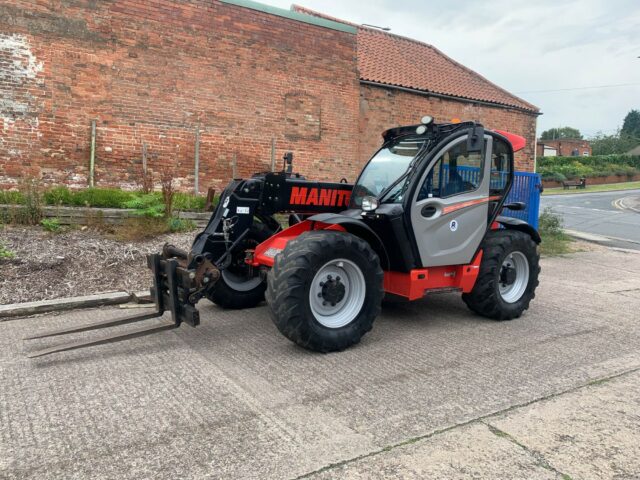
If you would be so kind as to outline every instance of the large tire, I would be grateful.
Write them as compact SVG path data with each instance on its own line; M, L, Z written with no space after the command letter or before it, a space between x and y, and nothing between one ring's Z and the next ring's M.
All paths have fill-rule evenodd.
M482 245L483 255L477 280L472 291L462 295L463 300L470 309L476 313L492 319L501 321L514 319L521 316L535 296L535 290L539 283L538 276L540 271L538 247L529 234L513 230L497 230L488 233Z
M358 343L364 334L371 330L374 321L380 312L383 295L383 274L378 257L366 241L351 234L327 231L304 232L288 243L284 251L277 255L274 266L268 275L266 298L270 308L272 318L279 331L287 338L303 348L320 352L340 351Z
M247 278L243 263L246 249L253 248L269 238L272 234L271 230L262 223L256 222L250 228L249 232L240 246L233 254L232 266L222 271L220 278L207 296L210 300L225 309L236 309L253 308L263 301L266 288L266 284L258 275Z

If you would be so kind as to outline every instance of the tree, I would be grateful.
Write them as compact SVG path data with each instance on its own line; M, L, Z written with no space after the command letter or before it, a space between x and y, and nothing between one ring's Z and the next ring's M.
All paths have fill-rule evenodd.
M640 139L640 111L635 109L631 109L628 113L624 119L623 124L621 131L621 136L628 136L633 138Z
M640 140L629 135L625 135L619 130L615 135L606 135L600 132L590 139L590 143L593 155L600 155L623 154L632 149L640 143Z
M566 126L568 127L552 128L545 131L541 134L541 140L569 139L582 139L583 137L578 129Z

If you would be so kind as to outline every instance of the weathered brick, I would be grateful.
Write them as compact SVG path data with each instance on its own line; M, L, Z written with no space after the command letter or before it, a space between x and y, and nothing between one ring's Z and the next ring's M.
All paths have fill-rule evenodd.
M414 122L424 114L432 114L440 121L456 116L481 120L489 126L509 129L534 140L535 118L519 112L436 99L359 84L356 60L356 35L333 30L211 0L70 0L6 0L0 7L0 186L14 185L20 175L36 174L49 184L87 185L91 121L97 122L96 185L135 187L142 174L142 150L146 144L148 167L156 172L171 169L181 189L193 188L194 177L195 129L200 128L200 186L222 187L232 175L234 158L238 176L270 168L271 140L276 141L276 164L279 168L284 151L294 151L296 170L312 178L331 181L341 177L354 181L364 161L379 147L381 131L400 123ZM518 156L520 168L531 168L531 151Z

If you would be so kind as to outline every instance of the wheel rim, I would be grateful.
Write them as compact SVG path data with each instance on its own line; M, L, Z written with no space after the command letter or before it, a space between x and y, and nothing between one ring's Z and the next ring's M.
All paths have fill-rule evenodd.
M227 285L232 289L239 292L248 292L258 287L264 281L258 276L248 276L247 266L244 261L245 257L245 250L254 248L261 242L253 238L246 238L241 248L234 253L231 261L231 265L221 271L222 278Z
M527 288L529 280L529 263L526 256L522 252L514 251L509 254L504 260L501 268L499 282L499 288L500 294L503 300L508 303L515 303L523 296Z
M328 328L339 328L349 324L357 317L364 303L366 292L366 285L364 276L360 268L352 261L345 259L336 259L328 262L320 268L314 277L310 288L309 295L310 308L316 320L322 325Z
M246 279L248 278L233 273L228 270L222 270L222 277L226 284L234 290L241 292L246 292L258 287L262 282L261 278L258 276Z

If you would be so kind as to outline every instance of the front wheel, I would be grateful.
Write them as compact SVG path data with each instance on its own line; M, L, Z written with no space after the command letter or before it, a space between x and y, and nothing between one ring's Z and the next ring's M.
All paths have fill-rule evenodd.
M206 296L213 302L225 309L239 309L256 307L263 299L266 287L265 283L256 272L245 263L245 250L254 249L257 245L266 240L272 235L271 230L263 224L256 222L251 226L247 235L243 241L232 254L231 264L221 271L221 277L216 283L212 291Z
M372 328L373 322L379 313L383 294L383 274L378 257L366 241L351 234L325 231L305 232L287 244L286 249L276 257L275 263L268 276L266 298L275 324L281 333L296 344L308 349L322 352L339 351L357 343Z
M535 296L535 291L538 284L538 276L540 271L537 247L531 236L521 231L509 230L497 230L488 233L482 245L483 254L478 277L472 291L462 296L463 300L471 310L483 316L497 320L510 320L521 316Z

